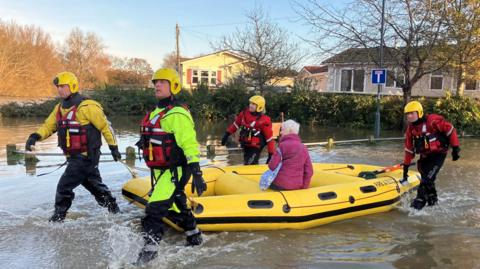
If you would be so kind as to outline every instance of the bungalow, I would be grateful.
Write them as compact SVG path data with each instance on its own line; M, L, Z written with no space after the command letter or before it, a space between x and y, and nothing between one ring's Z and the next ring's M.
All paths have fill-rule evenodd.
M319 91L326 91L327 89L328 73L328 67L327 65L323 65L321 66L304 66L300 71L297 77L297 79L303 80L309 82L307 83L311 83L310 85L312 90Z
M205 84L212 87L216 87L219 86L226 81L244 73L246 60L241 56L232 52L224 50L193 58L184 59L180 62L182 71L181 74L182 84L185 89L190 89L194 88L200 84Z
M346 92L364 94L375 94L377 91L377 86L371 83L371 70L378 68L369 60L371 55L375 55L377 49L350 48L329 58L321 63L328 68L327 76L327 81L325 91L330 92ZM443 96L446 91L450 91L455 92L456 86L456 79L454 73L450 70L445 70L436 72L424 76L416 83L412 89L412 96L428 96L432 97ZM387 68L387 79L382 94L389 95L398 95L402 94L402 90L392 77L393 76L401 80L403 76L399 69L389 63L393 62L387 58L385 60ZM480 80L471 80L466 83L465 95L468 96L480 97Z
M249 61L240 55L227 50L223 50L193 58L183 58L180 62L182 72L180 72L183 88L190 90L201 84L207 85L211 87L216 87L220 86L227 81L234 79L236 77L244 75L249 69ZM293 77L279 77L268 82L270 85L281 88L288 88L293 87L294 81Z

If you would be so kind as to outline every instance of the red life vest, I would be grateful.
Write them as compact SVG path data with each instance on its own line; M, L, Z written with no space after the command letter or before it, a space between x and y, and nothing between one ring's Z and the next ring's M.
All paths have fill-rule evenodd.
M63 149L64 154L71 155L83 153L88 151L88 145L87 128L79 123L76 118L77 106L73 106L69 112L62 116L61 111L61 105L59 105L58 110L56 116L57 126L58 142L58 146Z
M142 137L143 145L141 146L143 153L143 157L145 160L148 167L153 168L165 169L174 166L179 165L179 163L185 159L183 152L178 146L174 136L172 133L168 133L163 130L161 126L161 121L174 106L170 105L151 119L150 118L151 111L145 116L141 123L141 128L140 132Z
M422 156L426 156L430 154L446 154L448 150L449 146L456 147L460 146L456 130L452 124L444 119L442 116L435 114L430 114L425 116L425 117L422 121L415 124L409 124L405 136L405 153L404 164L410 164L416 153Z
M263 114L258 115L253 121L249 121L246 117L247 111L243 111L243 117L241 123L239 127L240 131L240 136L239 140L242 146L249 147L262 148L265 146L266 142L265 138L261 130L264 128L265 123Z
M435 128L433 128L432 121L437 120L437 115L432 114L427 116L424 122L412 127L410 131L411 139L413 139L413 151L418 154L441 153L447 152L449 145L449 137L453 130L453 126L450 127L448 133L443 133Z

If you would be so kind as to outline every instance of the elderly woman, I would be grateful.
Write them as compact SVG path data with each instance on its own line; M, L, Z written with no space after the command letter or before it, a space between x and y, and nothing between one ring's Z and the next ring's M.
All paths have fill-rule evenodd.
M312 163L306 146L302 144L300 137L298 136L300 125L296 122L292 120L288 120L282 123L280 134L281 134L279 145L280 152L277 150L271 159L268 165L269 169L273 171L282 161L282 165L275 179L270 186L271 189L278 190L289 190L304 189L308 188L313 174Z

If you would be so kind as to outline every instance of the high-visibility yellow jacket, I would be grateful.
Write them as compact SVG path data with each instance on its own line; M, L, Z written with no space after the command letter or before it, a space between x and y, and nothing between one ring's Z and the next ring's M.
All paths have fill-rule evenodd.
M76 120L83 126L91 124L98 130L101 132L107 143L111 146L116 146L117 143L114 132L109 121L107 119L100 104L93 100L87 99L84 100L78 105L76 115ZM61 112L62 116L67 114L73 107L67 108L61 108L61 104L57 104L44 123L36 132L41 138L43 140L49 137L57 131L57 118L56 118L59 107Z
M168 133L172 133L178 146L182 149L185 156L187 160L187 163L198 162L200 161L200 152L199 145L196 138L196 132L194 128L194 122L191 115L188 110L180 106L175 106L167 112L161 120L160 124L163 130ZM150 119L152 119L166 108L157 108L149 114Z

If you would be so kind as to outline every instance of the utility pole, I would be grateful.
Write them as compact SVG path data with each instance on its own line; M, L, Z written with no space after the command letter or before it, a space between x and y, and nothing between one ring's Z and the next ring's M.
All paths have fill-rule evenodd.
M176 68L178 73L180 77L180 81L183 82L182 77L182 72L180 64L180 54L179 39L180 31L178 23L176 23Z
M380 137L380 94L382 90L383 86L382 84L378 84L376 102L375 124L375 137L378 138ZM381 24L381 40L379 56L380 56L380 63L379 69L383 68L384 63L384 22L385 4L385 0L383 0L382 3ZM385 75L388 76L387 72ZM387 79L387 77L384 78Z

